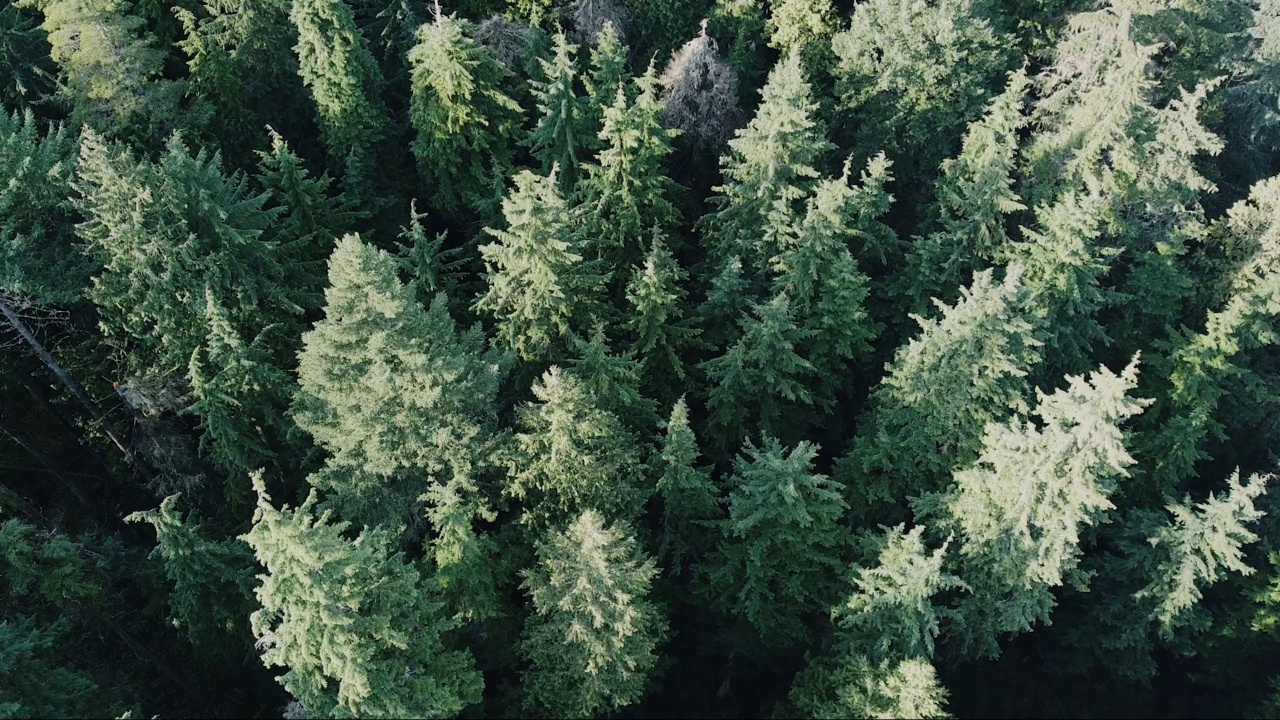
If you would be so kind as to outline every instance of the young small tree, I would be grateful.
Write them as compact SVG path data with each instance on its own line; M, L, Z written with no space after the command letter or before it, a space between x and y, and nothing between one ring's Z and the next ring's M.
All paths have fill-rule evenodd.
M535 612L528 618L519 649L531 665L522 678L526 704L559 717L586 718L611 713L639 701L659 660L655 651L666 635L666 621L660 608L648 598L657 569L652 559L646 558L625 526L606 525L599 513L589 509L582 512L564 531L552 531L537 547L538 566L524 572L523 588L530 594Z

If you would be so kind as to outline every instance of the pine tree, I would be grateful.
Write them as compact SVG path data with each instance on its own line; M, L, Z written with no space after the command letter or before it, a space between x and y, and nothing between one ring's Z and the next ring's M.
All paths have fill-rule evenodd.
M367 215L346 193L331 195L332 178L326 173L317 178L311 175L300 158L274 129L268 128L271 144L270 152L260 152L256 180L270 195L270 205L281 208L280 215L272 230L274 239L280 246L280 253L288 261L286 267L290 285L318 298L322 295L325 273L324 266L338 238L350 230L355 223ZM319 307L318 299L307 307Z
M537 546L538 566L524 572L523 588L530 594L535 612L528 618L519 648L531 665L522 678L526 704L559 717L596 717L638 702L659 659L655 652L667 630L662 611L648 597L657 570L652 559L646 558L625 526L607 525L598 513L588 508L562 532L552 532Z
M1025 208L1013 186L1020 130L1028 123L1023 108L1030 81L1024 70L1011 74L1004 91L990 102L985 115L968 126L962 140L960 154L941 163L941 176L935 185L938 230L916 240L906 259L906 292L911 299L914 312L924 313L933 297L951 303L958 289L970 282L973 272L998 262L1007 256L1011 239L1005 229L1006 217Z
M155 529L158 542L151 556L163 564L165 575L172 587L169 599L170 621L195 648L225 661L236 661L249 649L251 636L248 620L253 600L253 553L236 539L212 540L207 537L198 520L190 514L185 517L177 507L181 495L173 495L164 499L157 510L134 513L126 517L126 522L148 522Z
M145 30L146 22L115 0L22 0L21 6L37 8L43 13L43 29L47 32L51 58L59 67L61 80L59 93L71 110L73 124L87 126L99 133L114 138L135 138L146 141L164 140L175 127L182 85L161 76L165 52L156 47L155 38Z
M783 235L782 250L771 262L774 272L773 293L788 296L801 334L808 340L799 344L799 354L813 364L818 381L813 403L829 413L834 409L835 395L843 386L848 364L856 356L868 353L877 329L864 307L870 285L850 250L850 242L862 234L856 226L860 213L860 201L867 199L849 185L847 163L844 175L820 182L807 202L805 215L796 228Z
M301 78L311 92L322 137L331 156L343 164L353 157L359 162L370 159L373 147L392 129L388 111L380 98L383 82L381 73L365 39L358 30L350 7L342 0L291 0L290 18L298 31L298 43L295 47Z
M864 157L883 150L896 161L904 177L931 176L943 158L951 154L965 125L980 115L987 100L993 95L998 80L1008 69L1010 40L995 31L982 13L982 3L971 0L932 4L913 0L870 0L855 7L849 29L834 36L831 46L836 56L837 93L842 107L857 124L849 129L853 153Z
M594 325L596 293L604 278L589 264L582 263L583 256L572 240L566 202L557 187L555 169L544 178L525 170L515 176L515 188L502 204L507 230L485 229L498 240L480 248L487 267L487 289L476 302L475 309L491 314L497 320L497 337L501 344L528 360L563 358L569 338Z
M417 303L414 288L399 281L395 259L350 234L339 241L329 264L330 287L326 290L325 318L303 336L298 371L300 390L294 401L293 418L330 455L324 470L311 478L313 485L330 492L328 497L351 519L403 518L426 487L424 474L447 480L453 452L474 442L489 425L501 365L495 353L485 351L481 330L459 331L448 313L446 297L439 294L427 309Z
M1087 579L1079 571L1081 530L1104 520L1119 481L1133 462L1124 444L1125 434L1118 426L1150 402L1126 396L1137 385L1137 358L1118 376L1103 366L1088 377L1068 376L1066 387L1047 396L1037 390L1039 427L1020 416L1002 424L988 424L981 455L974 464L956 472L954 488L921 501L917 508L927 517L936 516L960 533L961 576L974 592L956 605L962 619L950 629L950 636L967 656L999 656L998 635L1028 631L1034 623L1047 621L1055 603L1051 589L1069 582L1083 589Z
M570 360L568 370L579 380L590 397L595 398L598 406L619 418L639 437L650 437L659 424L656 401L642 395L642 365L629 350L620 354L612 353L602 325L596 325L588 340L574 339L577 358Z
M279 326L267 326L248 343L231 325L227 314L210 292L206 292L205 320L208 324L206 338L190 357L187 372L193 404L184 411L200 417L201 451L231 478L238 480L255 470L276 464L278 460L286 462L294 447L288 440L291 428L285 417L297 384L274 360L271 344L279 330ZM228 486L228 498L247 499L247 489L234 482Z
M1211 492L1206 501L1192 506L1190 498L1166 507L1173 520L1159 528L1149 539L1149 543L1162 557L1150 584L1137 594L1138 599L1149 598L1158 601L1151 618L1158 622L1162 632L1169 633L1185 620L1184 615L1200 602L1203 588L1213 584L1224 574L1231 572L1247 576L1255 571L1244 562L1242 547L1258 540L1258 536L1244 526L1264 516L1264 511L1255 507L1255 500L1265 492L1268 476L1255 475L1241 484L1238 469L1228 479L1227 493L1222 498Z
M937 302L941 315L938 319L914 318L921 326L920 333L897 351L884 379L873 392L870 415L849 452L837 462L836 477L853 492L855 511L873 517L893 510L908 496L939 487L953 469L977 459L986 424L1003 420L1012 412L1026 412L1024 398L1030 390L1025 375L1040 359L1040 326L1028 311L1029 293L1023 284L1021 267L1011 264L1002 282L996 283L991 270L979 271L953 307Z
M226 312L230 326L249 338L270 323L291 326L300 310L283 283L284 274L277 248L262 238L274 214L263 209L268 195L252 193L244 174L223 175L220 156L202 151L192 156L177 136L171 139L158 163L135 159L128 150L107 143L87 129L82 139L76 188L81 196L78 206L86 220L76 228L103 269L94 279L89 295L98 307L107 337L129 336L136 341L143 367L170 368L185 365L207 334L207 291Z
M1183 480L1195 476L1196 463L1208 457L1202 446L1208 439L1225 437L1218 407L1228 391L1227 379L1245 371L1240 365L1244 351L1274 343L1274 318L1280 315L1280 226L1275 219L1280 207L1280 179L1274 178L1256 184L1249 197L1236 203L1210 230L1217 243L1228 249L1231 270L1220 287L1227 294L1220 310L1209 310L1200 333L1184 326L1163 344L1165 354L1155 362L1170 384L1166 399L1157 405L1158 417L1166 418L1141 441L1143 454L1151 458L1149 473L1159 493L1172 492Z
M644 386L654 388L675 387L689 375L681 353L699 345L698 331L684 315L684 307L687 294L683 286L688 276L667 248L660 235L656 235L642 266L636 267L625 292L630 309L626 324L628 335L633 339L629 350L642 364Z
M55 94L57 69L51 59L47 34L41 26L40 19L30 12L26 4L9 4L0 9L0 104L17 112L26 112L37 102Z
M665 164L672 150L671 141L676 133L662 128L660 121L661 106L656 95L656 82L651 64L649 71L635 81L637 91L634 101L629 101L622 83L616 86L615 101L605 109L599 139L602 145L596 163L584 166L586 176L579 184L579 198L574 212L579 217L581 237L610 265L624 267L639 263L643 252L642 240L653 232L671 232L679 218L679 212L671 202L680 188L666 173Z
M643 484L640 452L635 441L616 416L600 407L601 400L593 396L576 376L552 366L532 388L538 402L524 404L517 413L522 431L515 436L517 444L505 493L522 501L525 522L540 527L558 527L586 509L594 509L611 519L632 519L638 514L649 493Z
M804 411L813 405L814 365L796 351L799 346L812 339L813 330L797 326L789 298L784 294L779 294L766 304L753 306L751 312L741 317L741 338L723 354L699 364L711 385L708 400L711 427L721 448L732 448L743 441L751 428L759 427L764 433L794 435L802 431Z
M61 126L48 127L43 133L30 110L10 115L0 114L0 176L8 178L0 193L0 292L30 299L41 304L61 304L73 302L81 296L87 286L90 269L80 249L74 246L69 198L76 165L77 141Z
M729 517L723 524L719 547L697 568L704 590L723 613L742 618L756 633L764 648L789 648L808 640L807 618L831 605L839 587L833 580L844 566L847 531L840 521L846 506L841 496L844 487L811 469L819 448L805 441L788 451L775 439L766 436L760 448L748 441L734 463L734 473L730 480Z
M689 410L682 396L675 404L666 425L662 450L652 462L657 479L657 494L662 503L662 518L657 552L661 559L669 560L669 573L679 575L692 563L698 562L711 547L712 522L721 519L722 513L718 505L718 490L712 481L709 470L698 466L700 452L695 435L689 423Z
M541 163L543 172L549 172L553 166L560 168L560 181L565 188L573 187L585 149L592 144L586 122L586 98L578 94L576 86L578 77L575 58L579 46L569 42L562 30L553 36L553 56L551 60L539 60L544 80L531 80L531 90L539 112L538 123L524 143Z
M778 61L761 93L762 100L754 118L729 141L729 152L720 159L725 184L715 188L717 211L702 220L713 241L713 250L720 257L742 255L755 276L780 249L777 237L782 229L793 224L798 213L796 202L808 196L820 173L813 166L834 146L825 139L823 130L814 116L817 107L802 73L799 56L793 53Z
M493 177L506 176L511 162L511 144L519 130L521 107L501 90L500 84L507 72L490 50L474 41L471 22L438 13L434 22L422 25L417 32L417 43L407 56L412 69L411 121L418 134L412 146L421 172L432 190L431 205L444 212L453 214L476 198L489 195Z
M315 491L297 508L274 509L259 474L253 481L259 496L252 529L241 538L251 546L264 569L255 592L261 607L249 618L266 666L286 668L278 680L310 714L352 717L384 717L453 716L480 699L483 681L469 652L448 650L441 636L455 625L424 589L418 570L393 549L394 533L385 528L364 530L353 541L344 536L349 524L331 522L329 511L315 517Z

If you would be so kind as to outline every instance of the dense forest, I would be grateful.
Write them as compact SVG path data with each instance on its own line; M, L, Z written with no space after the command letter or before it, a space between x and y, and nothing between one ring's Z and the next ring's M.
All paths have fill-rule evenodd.
M1280 0L14 0L0 13L0 717L1122 717L1280 717L1280 504L1273 477L1280 448Z

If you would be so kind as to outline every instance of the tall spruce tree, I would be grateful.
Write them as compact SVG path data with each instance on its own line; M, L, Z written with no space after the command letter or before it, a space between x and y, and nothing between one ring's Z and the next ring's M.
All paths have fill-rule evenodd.
M665 436L661 451L651 462L657 481L657 494L662 504L662 518L658 546L659 558L669 561L668 569L671 574L679 575L692 563L698 562L711 547L715 521L722 519L722 512L718 504L718 489L712 481L709 469L699 466L700 450L689 420L689 410L682 396L676 401L665 427Z
M577 177L579 166L585 159L585 150L593 144L586 121L586 98L578 92L579 76L575 59L579 46L570 42L564 32L560 31L553 38L553 55L551 60L539 59L543 79L531 81L531 90L539 112L538 122L525 142L542 165L542 172L548 172L554 165L560 168L560 181L565 188L572 188Z
M0 292L29 299L40 304L64 304L79 300L86 288L91 267L80 249L74 246L71 194L77 160L78 142L63 126L50 126L43 130L31 110L10 115L0 114L0 175L8 179L0 191L0 270Z
M173 495L164 499L157 510L135 513L125 518L127 522L146 522L154 527L158 541L151 555L162 563L165 575L172 587L169 600L170 620L193 646L223 662L237 662L250 647L252 638L248 620L253 604L254 556L250 549L236 539L211 540L192 513L185 516L178 506L181 495Z
M787 451L777 440L766 436L759 447L748 441L735 461L730 481L729 517L722 525L720 544L697 569L705 593L720 611L742 619L755 633L763 650L791 648L810 639L809 618L832 605L840 589L834 580L843 566L849 530L839 522L846 507L841 495L844 487L811 469L819 448L806 441Z
M331 156L344 168L351 158L357 163L370 161L374 145L389 134L391 126L388 110L380 96L384 80L366 40L357 28L351 8L342 0L291 0L290 17L298 32L298 42L295 47L300 75L311 93L321 134Z
M350 518L371 521L401 518L410 513L432 477L444 483L453 471L454 455L472 443L482 443L497 392L501 363L495 352L485 350L481 330L460 331L448 313L446 297L438 295L428 309L417 303L414 288L399 281L396 261L388 254L349 234L340 241L329 262L330 285L326 292L325 318L303 336L298 371L300 390L294 401L293 418L329 455L326 466L310 480Z
M520 644L521 654L531 663L521 682L527 705L558 717L595 717L636 703L645 691L659 659L655 651L666 635L666 620L660 608L648 598L657 569L652 559L646 558L625 525L607 524L598 513L589 509L582 512L564 531L553 531L537 547L538 564L525 572L523 586L530 594L534 611L529 617Z
M253 193L244 174L223 175L220 156L202 151L192 155L178 136L172 137L158 163L136 159L131 152L87 130L82 139L78 171L79 208L86 219L76 230L103 268L95 278L89 295L98 307L104 332L110 337L133 339L143 367L165 369L184 366L209 331L205 316L208 294L226 311L229 324L244 337L254 337L264 326L275 323L296 327L296 315L302 311L283 282L285 276L277 246L262 237L275 213L263 209L268 195Z
M985 103L995 92L998 81L1010 68L1009 41L992 27L979 0L933 3L910 0L870 0L855 6L848 29L834 36L831 47L836 56L837 93L847 121L835 132L849 136L853 152L861 157L885 150L900 168L904 178L927 178L933 175L942 159L953 153L965 125L979 116Z
M665 163L672 150L671 140L677 132L664 129L660 123L661 106L656 95L656 81L652 64L648 71L635 81L635 99L630 101L623 84L617 83L613 101L603 110L603 126L599 133L601 148L595 163L584 166L585 177L579 184L579 197L574 212L579 216L580 232L597 255L618 268L639 263L644 252L643 241L654 231L670 233L679 219L679 212L671 201L681 188L666 175Z
M469 652L448 649L442 636L455 625L430 596L416 567L394 549L394 533L388 528L366 529L353 540L345 536L347 522L332 522L330 512L315 516L315 490L300 507L276 510L259 475L253 480L258 496L253 528L241 538L250 545L266 572L259 575L255 593L261 606L250 618L265 666L286 668L278 680L308 713L348 717L382 717L453 716L480 700L483 681Z
M130 8L117 0L22 0L21 5L38 9L43 15L42 27L47 32L51 58L60 69L59 94L70 110L72 119L77 125L85 125L108 137L139 140L150 143L164 140L177 126L181 84L162 76L165 51L159 48L144 19L130 12Z
M1039 426L1020 416L1005 423L988 424L980 456L975 463L955 472L955 486L941 494L924 498L917 506L928 517L935 517L960 534L961 576L974 592L957 603L958 619L948 631L962 653L972 656L999 656L998 637L1028 631L1034 623L1047 621L1056 602L1051 589L1069 582L1084 588L1088 578L1080 572L1081 534L1085 527L1105 520L1113 505L1110 498L1134 461L1124 446L1125 432L1118 426L1141 411L1150 402L1127 396L1137 383L1137 358L1120 375L1102 366L1088 377L1068 376L1066 387L1048 395L1037 391L1038 402L1033 414L1041 420Z
M716 211L703 219L705 230L713 240L712 249L718 259L738 254L748 262L749 277L757 276L780 249L777 235L785 228L793 224L798 213L797 201L807 197L820 173L813 167L834 145L827 141L816 115L817 106L802 73L799 56L792 53L778 61L761 93L761 103L750 123L737 132L721 162L725 183L715 188Z
M632 519L640 513L650 491L643 484L642 457L633 437L616 416L601 407L603 400L594 396L576 376L552 366L532 388L538 402L525 404L518 413L522 430L514 437L517 443L505 493L522 501L524 521L540 528L561 526L587 509L595 509L607 519Z
M527 360L564 359L571 337L582 336L596 322L599 288L607 277L598 273L590 263L582 263L583 255L571 232L567 205L557 186L555 168L544 178L525 170L515 176L515 187L502 203L507 230L485 229L497 240L479 248L487 266L487 287L473 308L491 314L497 322L497 337L500 343Z
M646 386L658 389L667 388L673 390L689 376L682 353L700 345L698 330L685 315L684 307L687 296L684 284L687 280L687 274L672 255L659 235L655 235L643 264L635 268L626 289L626 295L629 311L626 322L627 334L632 340L629 351L642 363L642 371Z
M417 134L412 147L420 169L431 190L430 204L443 212L454 213L493 193L494 178L506 176L511 160L511 144L519 130L522 108L499 87L507 72L488 48L475 42L472 24L453 15L438 14L433 22L424 24L417 30L417 42L407 56L412 70L411 122Z
M1030 388L1025 376L1041 357L1038 322L1028 311L1029 296L1020 266L1012 265L998 284L991 270L979 271L953 307L937 302L941 317L934 319L914 317L921 327L920 333L898 350L879 386L873 390L869 414L850 451L837 462L836 477L851 490L855 512L870 517L901 512L901 503L909 496L939 488L953 470L978 458L985 426L1026 410L1025 398Z

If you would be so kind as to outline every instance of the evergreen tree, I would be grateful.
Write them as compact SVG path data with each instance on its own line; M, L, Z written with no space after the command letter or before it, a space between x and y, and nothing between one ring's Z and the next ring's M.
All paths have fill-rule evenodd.
M1081 588L1088 579L1079 572L1081 530L1104 519L1113 506L1110 497L1134 460L1124 447L1124 433L1118 426L1150 402L1126 396L1137 384L1136 359L1118 376L1104 366L1088 377L1068 376L1067 387L1046 396L1037 390L1039 427L1021 417L987 426L982 453L974 464L955 472L955 486L941 495L925 498L918 506L926 517L936 515L961 534L961 575L974 593L957 604L961 619L949 631L968 656L999 656L998 635L1028 631L1033 623L1047 621L1055 602L1051 589L1069 582Z
M531 595L534 611L527 622L519 648L531 665L522 678L527 703L559 717L596 717L638 702L659 659L655 652L667 630L662 611L648 597L657 570L652 559L646 558L625 526L607 525L598 513L589 509L582 512L563 532L552 532L537 547L538 565L524 573L523 588Z
M393 257L349 235L340 240L330 260L325 318L303 336L298 371L300 390L294 401L293 418L330 455L325 468L311 479L312 484L331 493L327 496L350 518L372 520L404 518L425 488L423 473L446 480L454 465L453 454L479 438L490 425L501 365L495 353L485 351L481 330L459 331L448 314L446 298L439 294L427 309L417 303L414 288L399 281Z
M0 716L10 718L43 716L56 717L109 712L97 682L83 669L67 663L69 645L85 646L84 638L78 644L71 640L77 628L71 619L77 607L91 602L101 593L90 575L81 544L60 533L44 533L29 523L9 518L0 523L0 609L5 619L0 625L0 706Z
M942 162L940 176L935 186L938 230L917 239L906 258L906 291L917 313L925 312L932 297L951 303L955 292L970 281L973 272L998 262L1009 254L1011 239L1005 229L1006 217L1025 208L1013 186L1020 130L1028 123L1023 108L1030 82L1024 70L1011 75L1004 91L990 102L985 115L968 126L963 137L960 154Z
M584 149L592 144L586 125L586 98L578 94L576 84L578 73L575 62L578 46L569 42L562 30L553 37L553 56L551 60L539 60L544 80L531 80L531 90L539 112L538 122L525 143L542 165L542 172L548 172L554 166L560 169L560 179L565 188L571 188L576 180Z
M324 266L338 238L351 229L355 223L366 215L346 193L330 194L332 178L326 173L317 178L311 175L300 158L274 129L268 128L271 144L270 152L260 152L256 180L270 195L270 205L282 208L272 230L273 237L280 246L280 253L287 261L286 268L290 286L318 298L307 307L319 307L325 275Z
M576 376L552 366L532 388L538 402L524 404L518 414L523 431L515 436L517 446L508 478L506 493L522 501L525 521L541 528L560 526L586 509L595 509L606 518L630 519L638 515L649 493L643 482L640 452L630 434L613 414L600 407L601 400L593 396Z
M837 94L850 122L848 129L854 154L866 157L883 149L898 163L904 178L931 176L943 158L951 154L965 125L980 115L982 107L994 93L998 79L1009 69L1008 40L995 31L982 13L982 3L974 0L940 3L918 2L914 0L870 0L855 7L849 29L834 36L831 44L836 57Z
M774 292L789 298L801 335L808 339L799 346L799 353L813 364L818 382L813 402L827 413L834 411L835 394L843 387L848 362L857 356L868 353L877 329L864 308L870 285L850 250L850 241L862 234L856 226L860 213L859 205L867 198L848 184L848 164L841 177L821 181L807 202L805 215L794 230L783 235L783 250L773 258L772 265L777 275L773 283Z
M710 471L698 466L700 452L695 435L689 423L689 410L682 396L675 404L666 425L662 451L653 459L654 473L657 477L657 494L662 503L662 519L658 545L659 558L670 560L669 572L680 575L690 563L699 561L711 545L712 522L722 519L718 502L718 490L712 481Z
M1274 178L1256 184L1249 197L1236 203L1211 229L1212 237L1229 252L1229 270L1217 294L1227 294L1220 310L1209 310L1200 333L1184 326L1165 342L1165 355L1155 362L1170 383L1166 397L1155 409L1164 420L1140 442L1145 455L1151 457L1150 475L1161 494L1173 491L1183 480L1195 476L1196 463L1208 457L1203 448L1207 439L1225 437L1218 407L1228 391L1228 377L1247 372L1239 365L1243 351L1274 343L1274 318L1280 315L1280 228L1275 219L1280 209L1280 179Z
M827 667L809 667L798 678L789 700L805 717L834 719L852 717L895 719L938 719L951 717L945 708L949 692L940 683L935 668L927 659L913 658L894 663L873 665L863 658L855 656L844 663Z
M715 188L717 211L702 220L714 242L712 249L721 258L736 254L747 260L754 276L780 251L778 236L782 229L793 224L797 214L796 201L808 196L819 174L814 166L833 145L827 141L817 120L813 117L817 107L801 71L799 55L793 53L778 62L761 92L762 101L752 121L729 142L729 152L720 159L725 184Z
M49 56L50 48L46 32L40 26L40 20L26 5L9 4L0 10L0 102L5 107L21 112L31 109L33 104L53 95L56 89L56 67Z
M280 327L268 325L249 343L230 325L227 313L210 293L206 292L207 307L204 314L208 327L206 338L191 356L187 371L193 403L185 412L199 416L201 424L201 451L231 478L239 480L254 470L276 464L278 458L286 462L293 446L288 439L291 428L285 419L290 400L296 388L295 381L274 361L271 343ZM228 486L228 499L244 500L248 498L247 489L235 482Z
M656 402L641 394L642 365L629 350L617 356L612 353L602 325L597 325L592 332L589 340L574 339L578 357L569 362L569 371L579 379L589 396L595 399L598 406L619 418L639 437L646 438L652 435L659 423Z
M295 47L300 75L311 92L322 137L331 156L343 164L353 157L358 162L369 160L374 145L386 136L392 127L388 112L380 97L383 83L382 75L365 39L358 30L350 7L342 0L292 0L289 17L298 30L298 42Z
M477 521L494 522L497 515L489 508L470 474L471 466L463 456L454 460L454 472L448 482L433 484L427 491L427 516L435 533L429 548L435 568L431 581L448 609L458 621L479 622L503 615L498 584L497 560L500 549L492 536L476 529Z
M806 626L811 615L831 605L839 588L833 580L844 565L843 555L848 541L847 531L840 521L846 506L841 496L844 487L811 469L819 448L805 441L788 451L775 439L766 436L761 448L748 441L734 463L734 473L730 479L729 518L723 523L720 545L697 570L706 592L722 612L741 618L752 628L765 648L786 648L805 642L810 633Z
M769 44L786 55L794 50L803 52L812 46L820 46L828 43L835 32L836 19L831 0L781 0L771 6L767 25Z
M490 195L494 177L506 176L511 160L511 143L518 131L522 111L519 105L504 93L499 85L507 73L491 51L474 41L471 22L438 13L434 22L422 25L417 32L417 43L407 56L412 69L411 121L418 134L412 145L420 170L432 189L431 204L445 213L455 213L478 198Z
M579 217L581 235L609 265L625 267L639 263L643 252L642 240L656 228L659 232L671 232L680 214L670 200L681 188L666 175L665 164L672 149L671 140L676 133L662 128L660 121L661 106L656 95L656 82L651 64L649 71L635 81L637 92L634 102L629 100L622 84L616 85L615 101L604 110L602 130L598 133L602 148L595 163L584 166L586 177L580 182L578 204L574 211Z
M80 250L74 247L69 197L76 167L77 141L62 126L49 127L43 133L30 110L10 115L0 114L0 175L8 179L0 190L0 271L0 292L27 298L42 304L61 304L73 302L84 293L90 269Z
M202 652L216 653L219 659L236 661L249 649L251 636L248 621L253 599L253 553L236 539L210 540L196 519L189 514L186 518L177 507L180 495L173 495L164 499L158 509L131 514L125 518L127 522L147 522L155 528L158 542L151 556L160 560L172 589L169 600L170 620L191 644Z
M297 30L289 20L290 1L286 0L201 0L199 16L187 7L173 7L173 13L183 25L185 37L176 44L187 57L188 76L185 93L207 107L210 128L222 147L234 157L240 147L260 145L262 125L273 123L280 126L305 127L292 116L304 110L305 100L299 77L299 63L291 49L298 41Z
M914 318L922 327L919 334L898 350L884 378L872 394L870 414L850 451L837 462L836 477L853 492L855 511L873 517L889 511L909 496L940 487L951 471L977 459L986 425L1006 419L1011 412L1026 412L1024 398L1030 390L1025 375L1041 358L1038 322L1028 312L1029 293L1023 284L1021 266L1011 265L1002 281L996 284L991 270L979 271L953 307L937 302L941 315L938 319Z
M628 49L615 23L605 22L593 39L588 41L590 48L590 69L582 78L586 92L584 114L586 127L598 136L607 109L615 103L615 89L628 79L627 61ZM591 4L600 4L598 0L594 3L580 1L579 8Z
M1173 519L1153 533L1147 542L1161 557L1150 584L1137 594L1138 599L1149 598L1158 602L1151 617L1158 622L1162 632L1168 633L1185 620L1184 615L1201 601L1202 588L1213 584L1225 573L1232 572L1247 576L1255 571L1244 562L1242 548L1258 540L1258 536L1244 526L1261 518L1266 513L1255 507L1255 500L1266 491L1267 476L1253 475L1246 483L1241 483L1238 468L1228 480L1227 492L1223 498L1211 493L1206 501L1192 506L1189 498L1166 507Z
M315 491L297 508L274 509L259 474L253 481L259 496L252 529L241 538L251 546L264 569L255 592L261 607L249 618L266 666L287 669L278 679L309 714L355 717L453 716L480 699L483 681L469 652L447 649L442 636L455 625L425 590L417 569L392 549L394 534L386 528L364 530L353 541L344 536L349 524L331 522L329 511L315 517Z
M115 138L136 138L147 141L166 138L175 127L181 84L161 76L165 52L156 47L155 38L145 30L146 22L117 0L22 0L20 5L39 9L43 15L42 27L47 32L51 58L61 70L59 93L70 110L75 125L86 125L103 135Z
M244 174L222 175L220 155L201 151L192 156L177 136L171 139L158 163L135 159L128 150L107 143L87 129L82 139L76 188L81 196L78 205L86 220L76 230L104 269L94 278L90 296L98 308L107 337L129 336L136 341L144 367L172 368L186 364L209 330L205 317L208 292L226 312L229 324L243 336L254 337L263 326L279 322L288 327L301 309L283 284L284 274L277 248L262 238L274 214L263 209L268 195L251 193Z
M689 376L681 352L699 346L698 331L684 315L684 307L687 294L683 286L688 277L663 242L661 236L656 235L642 266L636 267L627 286L626 295L630 310L626 325L631 341L630 352L641 362L645 386L654 388L673 387Z
M754 305L750 313L741 317L741 338L723 354L699 364L712 386L708 398L710 422L721 448L731 448L746 439L750 428L759 427L764 433L795 435L803 428L802 412L814 404L812 390L815 368L813 364L797 352L797 347L813 338L813 330L797 326L789 298L780 293L764 305Z
M563 358L568 339L594 325L596 293L606 276L599 275L590 264L582 263L583 257L572 237L566 202L557 187L555 168L550 175L541 178L525 170L515 176L515 188L502 204L507 230L485 229L498 240L480 248L487 267L487 288L473 307L494 316L497 322L497 337L501 344L528 360Z

